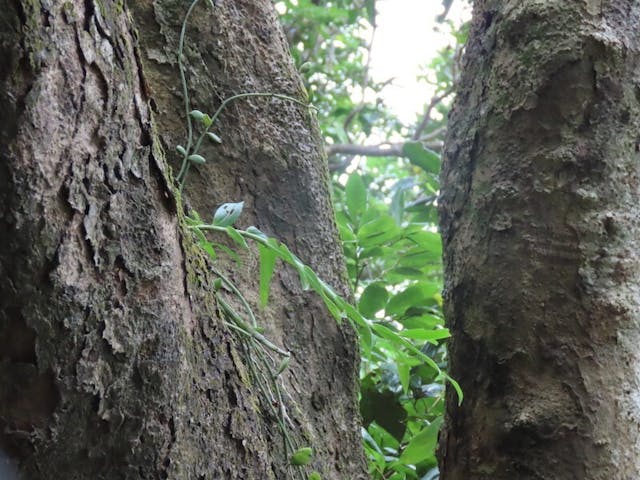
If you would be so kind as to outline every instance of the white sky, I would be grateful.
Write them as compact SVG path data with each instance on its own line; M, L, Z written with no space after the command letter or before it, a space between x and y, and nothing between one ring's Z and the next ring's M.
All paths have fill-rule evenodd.
M443 11L441 0L378 0L376 3L378 12L377 19L378 26L373 44L371 62L371 76L378 81L385 81L394 76L394 82L383 90L383 96L388 106L404 123L413 123L416 115L430 99L432 94L424 82L418 83L415 78L421 73L420 67L426 64L435 56L437 51L453 42L445 27L439 26L443 31L437 32L435 17ZM447 18L453 21L457 26L470 17L470 8L464 0L455 0Z

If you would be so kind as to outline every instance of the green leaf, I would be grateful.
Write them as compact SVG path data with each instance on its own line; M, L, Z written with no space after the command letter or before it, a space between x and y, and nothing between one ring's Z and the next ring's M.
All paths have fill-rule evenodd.
M368 431L363 427L361 427L361 435L366 444L367 444L381 454L383 453L380 447L376 441Z
M202 122L205 114L199 110L191 110L193 111L189 112L189 116L198 121Z
M402 152L404 156L406 156L412 164L417 166L430 173L439 173L441 161L439 155L435 152L426 148L419 142L406 142L403 146Z
M321 475L316 470L309 475L308 480L321 480Z
M253 226L251 226L246 229L246 232L256 236L260 237L265 240L268 240L269 237L257 228Z
M194 154L190 155L186 158L191 162L197 164L204 164L206 163L206 159L202 156L197 154Z
M201 120L205 128L209 128L212 125L213 121L211 117L207 114L204 114Z
M209 255L212 260L214 260L218 257L213 246L210 242L206 241L200 241L199 244L202 249Z
M428 330L424 329L405 329L400 331L400 335L405 338L428 341L432 343L437 344L439 340L445 339L450 337L450 333L448 329L444 328L439 329Z
M361 314L366 317L371 318L375 317L375 313L384 308L387 302L388 297L388 293L383 283L379 282L375 282L366 287L361 296L358 304L358 308Z
M440 262L441 260L440 252L429 249L425 249L418 247L411 250L401 257L398 262L399 267L419 268L428 263Z
M237 203L226 203L220 206L216 211L213 218L213 225L223 227L231 226L238 218L242 212L244 202L239 202Z
M208 240L205 235L203 231L197 228L192 230L198 239L198 244L210 257L213 261L218 257L213 246Z
M292 465L299 466L307 465L311 461L313 454L313 450L309 447L303 447L294 452L290 459L290 462Z
M406 329L420 329L433 330L435 327L443 324L443 319L434 315L426 314L424 315L407 317L399 320Z
M463 401L464 397L463 392L460 386L457 381L447 375L445 375L446 380L452 385L457 394L458 400L458 405L461 405Z
M384 257L385 255L385 250L379 246L375 246L375 247L363 249L359 255L359 259L363 259L375 257Z
M389 432L384 428L374 421L369 425L367 429L370 435L374 440L377 445L386 449L391 448L395 450L399 448L399 444L397 439Z
M263 308L266 305L268 301L271 280L273 275L276 259L276 254L273 249L271 249L261 244L259 245L260 271L260 284L259 288L260 296L260 303Z
M248 249L248 246L245 240L236 229L231 226L227 226L226 231L227 235L239 246L244 249Z
M357 174L351 174L348 179L345 187L347 208L352 220L355 222L360 218L366 209L367 205L367 190L361 177Z
M403 390L404 394L407 394L409 390L410 372L410 366L407 362L398 361L396 364L398 372L398 376L400 380Z
M358 239L363 247L370 247L382 244L396 239L399 235L401 231L392 217L386 214L382 214L373 220L362 225L358 233Z
M439 417L426 427L419 433L411 438L410 442L403 451L399 459L404 463L414 465L430 458L434 456L434 452L437 441L438 433L442 421L442 417Z
M406 310L414 306L419 307L423 305L428 299L432 299L440 290L440 285L436 283L420 283L407 288L390 299L386 307L386 313L389 315L395 315L399 316L404 314Z
M222 144L222 142L221 138L217 135L211 132L207 132L206 135L209 139L216 143L221 144Z
M178 145L177 144L176 149L182 156L186 156L187 153L184 147L180 145Z
M362 357L366 358L370 357L372 349L373 341L373 337L371 329L368 325L355 325L360 341L360 345L362 349Z

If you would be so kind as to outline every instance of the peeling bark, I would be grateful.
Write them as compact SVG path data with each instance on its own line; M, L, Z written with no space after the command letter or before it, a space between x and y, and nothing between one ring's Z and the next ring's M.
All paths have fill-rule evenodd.
M0 448L18 465L24 478L100 478L243 479L290 478L276 424L261 412L259 393L247 380L244 352L218 316L207 265L182 227L163 147L168 150L184 139L182 104L175 58L179 28L188 5L175 1L110 2L94 0L57 2L0 0L0 79L0 315ZM342 262L327 189L327 169L314 120L300 107L273 100L254 100L233 106L223 116L218 133L225 139L222 148L205 152L210 164L192 172L186 192L189 202L205 217L223 201L246 200L247 220L284 241L331 282L342 288ZM351 330L336 325L317 299L301 291L290 271L284 270L275 283L272 304L261 317L269 336L292 352L293 361L285 383L292 398L289 414L300 427L296 434L317 452L311 467L327 478L364 478L365 465L359 443L357 407L357 347ZM210 111L233 92L263 90L304 98L269 1L218 1L214 11L199 7L189 34L187 57L194 108ZM242 268L226 265L245 292L257 292L254 257L248 255Z
M450 345L451 373L466 394L461 407L449 393L445 426L440 439L440 467L443 480L494 479L633 479L640 475L640 350L640 270L638 248L640 233L640 200L638 131L640 127L640 32L640 4L629 0L593 1L476 1L464 72L448 130L442 179L441 219L445 256L446 316L454 337Z

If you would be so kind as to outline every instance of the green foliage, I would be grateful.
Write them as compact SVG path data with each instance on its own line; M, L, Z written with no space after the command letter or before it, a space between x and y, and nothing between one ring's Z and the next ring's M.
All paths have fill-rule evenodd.
M365 98L365 92L374 93L382 90L382 84L372 80L367 69L371 39L376 21L375 0L334 0L321 2L310 0L281 0L276 3L294 59L300 70L311 101L319 110L318 119L325 137L332 143L345 143L353 140L362 141L374 131L387 132L400 125L396 119L387 114L382 97L375 95Z
M358 302L358 311L372 324L373 336L370 344L362 347L371 353L363 357L361 376L361 410L364 422L363 439L373 478L420 479L437 466L434 454L438 429L442 419L445 375L440 370L446 366L446 352L441 342L450 335L444 327L441 306L441 246L434 225L420 220L433 204L422 205L420 209L408 208L404 202L394 206L398 211L392 217L389 202L380 201L372 189L366 191L364 208L354 209L353 204L361 205L362 189L352 185L365 185L365 178L371 180L373 176L354 173L348 177L345 188L336 192L338 226L342 236L349 274ZM424 172L411 182L423 181L428 172ZM399 343L394 335L403 338ZM388 191L394 191L395 184Z
M328 143L373 144L403 138L398 157L341 157L328 159L335 172L334 195L337 223L345 254L348 273L357 302L357 311L366 321L368 329L359 328L363 355L361 371L361 411L364 423L362 438L373 479L432 480L438 477L435 447L443 413L447 358L443 342L450 334L444 325L440 292L442 288L441 243L437 228L436 200L439 188L440 155L438 148L443 139L460 49L466 38L466 26L457 29L446 17L453 1L443 1L444 13L439 14L440 28L451 33L451 47L444 48L424 69L419 79L433 95L425 94L424 107L413 126L404 125L390 114L382 98L382 84L375 83L368 75L369 40L375 27L375 1L328 1L319 6L313 0L284 0L277 3L294 58L306 67L300 70L313 102L319 107L321 128ZM462 393L456 383L452 383L461 401Z
M278 377L288 368L290 355L263 335L254 311L239 289L214 265L221 250L239 263L240 255L215 239L220 233L229 237L238 248L245 250L256 243L259 256L260 302L264 307L269 297L270 283L278 261L286 263L297 272L302 286L318 294L337 323L347 319L358 333L363 354L361 374L361 410L364 422L362 437L373 479L437 479L434 451L443 412L444 382L449 381L463 401L460 387L446 375L446 353L442 341L449 336L441 315L441 249L436 227L435 199L438 190L439 154L425 146L425 138L441 138L447 105L440 102L452 88L451 52L446 51L430 66L435 75L425 74L425 80L435 85L439 100L428 105L412 139L403 143L400 158L364 158L354 173L338 175L335 180L336 219L344 248L349 276L358 305L350 305L283 244L252 226L243 231L233 226L243 210L243 202L222 204L208 224L192 211L185 221L202 249L210 258L216 279L212 284L224 324L238 335L244 349L251 377L262 397L268 416L275 419L284 439L284 453L293 474L305 479L301 469L312 461L312 447L301 447L285 409L287 401ZM366 34L375 24L375 0L333 0L319 6L315 0L285 0L277 3L289 27L287 31L293 50L315 103L320 107L324 136L332 143L366 139L371 133L388 138L409 132L384 109L382 99L367 103L363 92L382 88L369 79L365 59L369 55ZM221 144L221 137L211 131L223 109L232 101L254 97L277 98L309 107L297 99L274 93L248 92L226 98L212 115L191 108L182 56L187 20L198 0L192 1L182 27L178 56L188 135L186 146L175 147L184 160L176 180L182 192L190 166L207 163L198 151L204 139ZM358 90L362 96L360 102L351 99ZM318 472L311 472L307 478L318 480ZM325 59L324 63L312 61L318 55Z

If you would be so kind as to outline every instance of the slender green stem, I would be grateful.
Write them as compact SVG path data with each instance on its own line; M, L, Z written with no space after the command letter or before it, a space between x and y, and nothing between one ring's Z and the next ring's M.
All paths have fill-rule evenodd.
M243 98L254 97L270 97L282 99L308 108L315 108L310 105L305 103L290 96L281 94L266 92L247 92L234 95L224 100L213 115L210 123L199 136L191 154L197 154L206 135L229 103ZM189 137L187 150L187 156L184 157L181 169L176 179L180 184L181 191L185 182L190 162L188 160L189 150L192 144L192 137L191 120L189 116L190 107L187 107L187 114L189 129Z
M290 352L283 350L271 342L264 336L244 321L236 311L223 299L219 295L217 298L226 314L230 316L235 324L236 329L255 339L257 341L269 349L284 357L290 356Z
M236 295L243 305L249 317L254 328L257 327L257 321L254 314L252 309L246 299L232 282L224 275L218 270L212 267L210 268L235 295Z
M183 21L180 35L178 51L178 63L184 100L184 105L187 122L188 136L188 141L183 161L183 165L177 178L180 178L183 173L185 162L187 162L187 158L193 141L193 130L191 118L189 114L191 110L190 105L190 101L186 79L184 63L183 62L185 37L188 20L192 12L199 0L194 0L191 4L187 12Z

